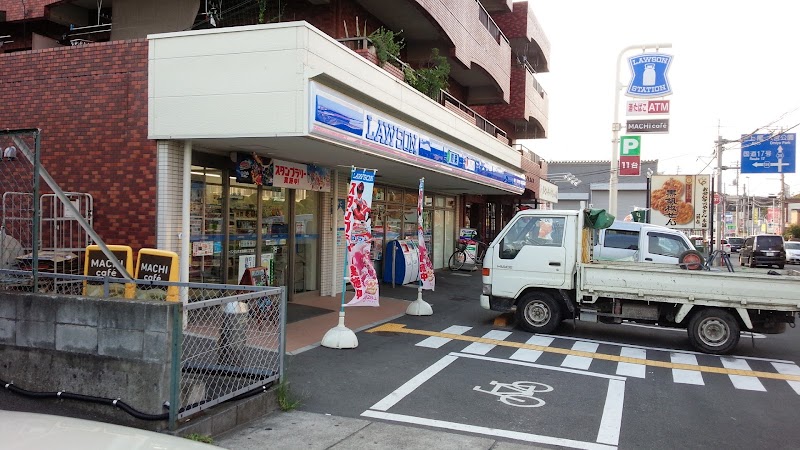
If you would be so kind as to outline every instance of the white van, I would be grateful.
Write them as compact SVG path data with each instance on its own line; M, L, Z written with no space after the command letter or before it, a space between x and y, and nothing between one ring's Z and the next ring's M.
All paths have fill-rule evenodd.
M686 235L679 231L658 225L634 222L615 221L611 227L596 231L594 253L594 260L608 260L646 262L678 264L680 255L689 250L695 250Z

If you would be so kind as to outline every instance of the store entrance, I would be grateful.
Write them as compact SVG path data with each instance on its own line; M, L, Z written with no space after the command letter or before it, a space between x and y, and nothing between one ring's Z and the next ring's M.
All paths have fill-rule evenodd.
M192 263L190 270L190 281L213 283L239 284L247 268L261 266L267 269L269 285L286 286L289 297L294 293L317 290L319 286L319 192L253 185L239 182L226 170L203 166L192 166L191 223Z

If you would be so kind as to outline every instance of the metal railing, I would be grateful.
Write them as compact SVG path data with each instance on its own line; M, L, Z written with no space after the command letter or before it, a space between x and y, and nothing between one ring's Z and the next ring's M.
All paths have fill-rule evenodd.
M181 312L172 315L171 355L166 358L170 363L169 425L174 428L176 421L243 394L263 388L282 379L284 367L286 318L286 287L251 286L140 280L40 272L35 281L31 271L2 269L0 273L0 291L25 292L107 298L124 298L162 302L174 290L184 302L173 302ZM154 386L160 381L153 379Z
M501 39L507 43L509 43L508 39L503 33L495 22L491 17L488 12L483 6L479 0L475 0L479 7L479 20L489 32L492 36L496 42L500 43Z
M539 94L543 99L546 95L546 92L538 81L535 76L536 72L530 63L526 60L520 63L530 74L532 78L533 87Z
M475 119L475 125L487 133L493 136L507 139L507 133L479 114L447 92L442 89L439 100L439 103L445 106L449 103L455 106L460 110Z

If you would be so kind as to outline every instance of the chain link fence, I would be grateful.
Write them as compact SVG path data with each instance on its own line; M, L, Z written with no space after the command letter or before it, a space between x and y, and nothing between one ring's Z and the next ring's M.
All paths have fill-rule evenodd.
M171 426L181 419L243 394L260 390L282 378L285 352L286 296L284 287L249 286L140 280L127 281L119 278L101 277L41 272L37 280L39 293L153 301L165 301L168 289L177 289L182 299L180 313L173 316L172 331L170 400L169 417ZM33 276L31 271L0 269L0 291L33 292Z

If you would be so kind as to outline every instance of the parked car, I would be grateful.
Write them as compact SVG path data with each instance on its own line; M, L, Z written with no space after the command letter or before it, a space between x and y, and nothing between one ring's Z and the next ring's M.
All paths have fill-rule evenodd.
M739 255L739 263L743 266L755 267L761 265L769 266L774 265L781 269L784 267L786 260L786 254L783 237L778 235L762 234L747 237Z
M800 264L800 241L790 241L785 243L786 259L786 263L791 264Z
M732 247L728 240L726 239L721 239L721 242L720 240L722 250L729 255L732 251Z
M727 240L731 247L731 252L735 252L738 253L743 245L745 240L745 238L741 237L731 237L727 239Z
M679 231L658 225L635 222L616 221L608 228L596 231L595 244L593 251L594 257L599 260L634 261L673 264L678 264L680 255L694 248L686 235Z

